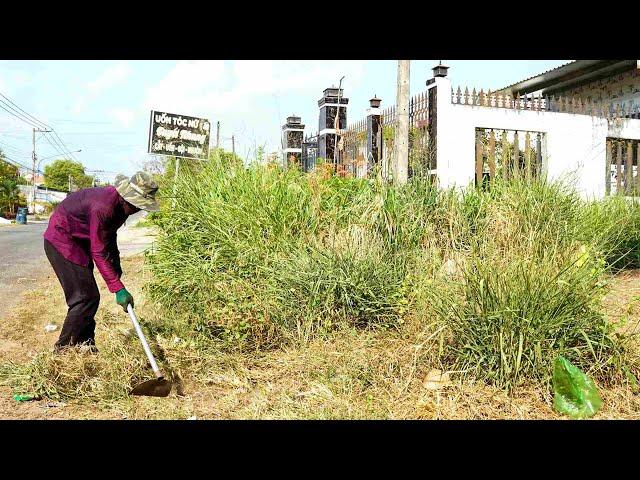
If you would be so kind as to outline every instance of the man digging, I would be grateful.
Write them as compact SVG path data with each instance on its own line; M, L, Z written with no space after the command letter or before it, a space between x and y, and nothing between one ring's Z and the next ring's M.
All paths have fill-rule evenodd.
M115 186L84 189L70 195L58 205L50 219L44 235L44 250L61 284L69 308L58 340L55 345L56 352L75 345L86 345L94 352L98 352L95 343L95 316L101 298L93 273L94 262L111 293L115 293L116 301L126 312L128 304L134 305L133 297L126 289L120 279L122 275L119 252L117 245L117 231L129 216L141 210L156 211L160 209L156 197L158 186L147 172L139 171L129 179L119 175Z

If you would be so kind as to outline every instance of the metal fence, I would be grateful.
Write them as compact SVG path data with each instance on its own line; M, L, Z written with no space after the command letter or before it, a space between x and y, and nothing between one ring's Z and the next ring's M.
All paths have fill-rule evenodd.
M640 152L640 141L617 138L607 138L606 144L607 166L607 171L606 194L616 193L628 196L638 196L640 193L640 171L638 168Z
M521 110L544 111L562 113L580 114L601 117L610 119L615 118L640 118L640 105L633 102L617 103L612 102L604 103L592 101L590 99L584 100L580 97L529 95L522 96L518 95L514 97L502 92L495 92L480 90L458 87L457 90L451 89L451 103L458 105L464 105Z
M475 182L479 186L484 185L496 178L501 178L506 180L519 178L529 180L540 178L543 173L543 156L545 137L543 132L509 130L501 129L476 128Z
M318 134L306 137L302 143L301 167L304 172L310 172L314 170L317 162L318 156Z
M340 138L339 149L341 150L342 168L346 173L361 176L367 176L376 167L380 168L383 176L391 176L391 160L394 154L394 142L397 119L396 106L391 106L381 109L379 134L375 141L382 153L379 158L374 158L367 148L367 119L362 119L339 131ZM429 141L429 109L428 92L423 92L410 98L409 107L409 122L410 128L409 145L410 149L409 170L409 176L425 172L431 173L435 167L432 163L432 153L433 149Z

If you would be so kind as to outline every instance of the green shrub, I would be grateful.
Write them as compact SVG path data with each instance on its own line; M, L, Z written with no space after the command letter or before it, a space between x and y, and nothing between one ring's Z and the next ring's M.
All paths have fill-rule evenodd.
M307 175L294 168L283 169L273 165L253 165L247 168L239 162L216 159L184 169L177 180L175 206L165 205L154 221L161 229L156 251L147 258L153 275L146 289L165 311L168 321L155 327L168 332L189 331L202 345L216 340L231 348L269 348L308 339L335 328L398 328L411 317L441 333L441 359L445 366L508 389L527 381L549 381L552 361L559 353L598 378L611 378L625 364L626 340L617 337L603 317L601 298L607 287L603 281L607 268L636 265L639 235L637 206L612 199L591 203L582 201L572 189L562 183L495 182L489 190L437 191L427 179L414 178L404 187L395 187L376 181L341 178L322 167ZM620 257L635 260L620 264Z

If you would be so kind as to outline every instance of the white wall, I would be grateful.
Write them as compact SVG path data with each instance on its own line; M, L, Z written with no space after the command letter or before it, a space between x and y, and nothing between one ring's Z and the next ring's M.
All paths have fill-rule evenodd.
M543 167L549 179L574 178L576 188L583 197L601 197L605 195L606 169L606 137L611 136L640 140L640 120L626 120L608 121L602 118L567 113L545 112L451 104L451 82L445 78L436 78L437 98L437 171L440 187L465 187L475 180L475 128L490 128L542 132L546 134L546 157L543 151Z

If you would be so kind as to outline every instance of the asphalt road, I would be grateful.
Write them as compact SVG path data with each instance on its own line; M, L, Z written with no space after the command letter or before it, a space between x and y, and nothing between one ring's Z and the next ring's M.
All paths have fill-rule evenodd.
M0 320L4 313L18 301L20 293L33 286L36 280L42 275L53 274L43 249L43 236L47 223L29 223L25 225L0 226Z
M18 225L0 226L0 322L5 313L19 301L20 294L26 290L33 287L37 280L47 275L55 275L44 252L43 243L43 235L48 223L29 223L25 225ZM128 218L125 225L119 230L118 241L122 257L138 253L149 247L152 237L146 237L146 229L136 228L129 228L145 215L145 212L140 212Z

